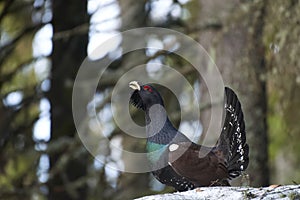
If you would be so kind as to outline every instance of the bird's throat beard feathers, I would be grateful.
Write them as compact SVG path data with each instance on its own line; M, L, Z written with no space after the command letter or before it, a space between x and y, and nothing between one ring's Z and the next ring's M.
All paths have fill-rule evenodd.
M137 90L135 90L132 94L130 98L130 103L134 106L139 109L141 109L145 111L146 110L146 106L145 105L141 99L141 98Z

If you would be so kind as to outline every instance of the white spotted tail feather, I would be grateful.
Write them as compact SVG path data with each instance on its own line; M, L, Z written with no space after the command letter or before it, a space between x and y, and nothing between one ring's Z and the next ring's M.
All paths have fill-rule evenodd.
M221 149L226 159L227 163L227 167L230 178L234 178L240 175L242 171L243 171L247 168L249 161L249 156L248 158L249 151L249 147L246 143L246 139L245 126L243 114L240 103L235 93L231 89L226 87L225 90L225 98L226 98L224 110L225 117L223 126L222 130L217 146L217 148Z

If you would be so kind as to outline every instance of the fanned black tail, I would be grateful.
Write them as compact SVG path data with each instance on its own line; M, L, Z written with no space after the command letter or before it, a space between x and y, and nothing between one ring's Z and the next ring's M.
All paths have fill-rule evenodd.
M223 126L221 134L218 143L218 147L224 152L226 159L227 157L228 170L230 178L234 178L240 175L242 171L243 171L247 168L249 160L248 154L249 152L249 148L246 142L245 124L240 102L239 101L236 94L229 88L225 86L225 94L226 102L224 107L225 111L225 117Z

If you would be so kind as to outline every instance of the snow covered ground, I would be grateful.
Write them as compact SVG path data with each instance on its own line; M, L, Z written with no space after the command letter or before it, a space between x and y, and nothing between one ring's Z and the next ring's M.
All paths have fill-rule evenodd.
M182 192L178 192L159 195L146 196L141 198L135 200L184 200L182 199L189 200L209 199L228 200L232 200L253 199L257 200L265 199L300 200L300 185L286 185L284 186L272 185L268 187L257 188L247 187L204 187L195 189L190 191Z

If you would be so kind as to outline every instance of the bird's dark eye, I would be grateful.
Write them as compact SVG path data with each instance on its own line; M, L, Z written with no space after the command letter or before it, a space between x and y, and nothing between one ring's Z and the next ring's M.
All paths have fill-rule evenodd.
M147 91L152 92L152 88L150 86L146 85L142 87L144 88L143 89Z

